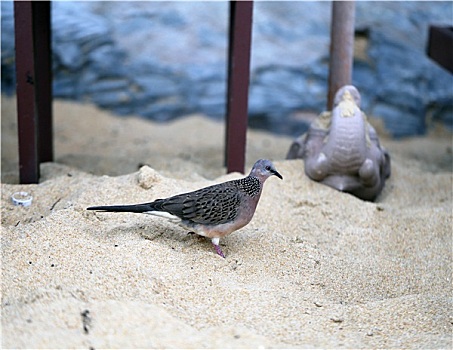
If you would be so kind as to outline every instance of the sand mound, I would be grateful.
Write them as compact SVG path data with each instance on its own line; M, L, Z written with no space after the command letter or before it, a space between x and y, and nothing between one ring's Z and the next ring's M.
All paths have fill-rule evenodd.
M16 179L13 143L14 118L3 118L13 102L5 99L2 108L2 347L9 348L159 348L355 347L452 348L452 198L451 135L383 142L392 155L392 175L377 203L368 203L311 181L303 174L303 162L283 160L292 139L259 132L249 132L247 160L249 167L258 157L272 158L284 179L269 178L254 218L248 226L220 241L227 259L216 256L209 240L192 235L162 219L144 215L88 212L86 206L142 202L242 176L238 174L223 175L223 126L201 117L192 117L164 126L135 119L119 119L89 107L58 102L56 106L56 162L42 165L42 182L37 185L6 184ZM29 208L12 206L9 195L20 190L30 191L35 199Z

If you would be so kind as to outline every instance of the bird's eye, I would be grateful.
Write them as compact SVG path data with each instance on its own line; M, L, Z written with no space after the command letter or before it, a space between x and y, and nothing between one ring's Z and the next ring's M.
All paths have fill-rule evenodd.
M269 170L270 172L271 168L270 166L266 166L265 168L268 172Z

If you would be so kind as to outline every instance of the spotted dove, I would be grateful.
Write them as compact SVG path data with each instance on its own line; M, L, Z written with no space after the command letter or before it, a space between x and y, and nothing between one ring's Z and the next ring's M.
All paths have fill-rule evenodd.
M152 202L133 205L95 206L86 209L108 212L129 212L150 214L170 218L186 229L211 239L217 254L224 258L226 258L219 245L220 238L224 237L248 224L253 216L261 194L265 180L273 175L283 179L270 160L261 159L255 163L250 173L247 177L210 186L191 192L180 194L164 199L158 199Z

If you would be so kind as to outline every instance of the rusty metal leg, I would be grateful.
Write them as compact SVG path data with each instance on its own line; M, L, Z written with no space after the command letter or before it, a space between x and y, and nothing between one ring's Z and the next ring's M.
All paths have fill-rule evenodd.
M51 44L51 1L38 1L33 3L33 19L34 37L35 59L35 75L36 79L35 84L35 89L38 119L39 127L38 131L39 151L39 162L46 162L53 161L53 145L52 82Z
M332 1L331 33L329 75L329 82L327 104L327 109L331 111L333 104L334 97L338 89L345 85L351 84L352 78L353 53L354 41L355 1Z
M251 37L252 25L253 1L230 1L229 36L228 71L227 108L225 161L227 168L227 172L232 172L237 171L243 173L245 168L245 157L246 137L248 113L248 94L250 70Z
M32 1L14 1L15 27L16 69L16 82L18 125L19 161L19 173L20 183L37 183L39 179L38 138L38 120L36 112L36 102L34 85L35 79L35 70L33 36L32 21L33 17L32 12Z
M20 183L37 183L39 179L39 164L41 160L52 160L52 131L51 94L50 61L50 39L50 2L14 1L15 28L16 66L16 82L18 125L19 157L19 173ZM47 32L48 38L37 37ZM46 135L40 137L40 133ZM43 125L39 125L42 120Z

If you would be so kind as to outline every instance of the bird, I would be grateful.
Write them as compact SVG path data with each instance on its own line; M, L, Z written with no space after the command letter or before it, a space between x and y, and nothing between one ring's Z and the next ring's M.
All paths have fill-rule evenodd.
M143 213L164 217L171 220L191 232L211 239L212 243L217 254L223 258L225 256L219 245L220 239L245 226L250 222L254 214L262 192L264 183L268 178L274 175L283 180L282 176L276 169L272 162L266 159L259 159L253 166L248 176L213 185L190 192L179 194L163 199L157 199L151 202L131 205L92 206L86 209L103 212L120 212Z

